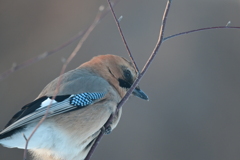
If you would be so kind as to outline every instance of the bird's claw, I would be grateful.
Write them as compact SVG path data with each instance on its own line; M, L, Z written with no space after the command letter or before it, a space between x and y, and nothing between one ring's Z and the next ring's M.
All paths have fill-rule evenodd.
M111 126L107 126L109 127L104 127L104 134L106 134L106 135L111 133L112 131L112 130Z

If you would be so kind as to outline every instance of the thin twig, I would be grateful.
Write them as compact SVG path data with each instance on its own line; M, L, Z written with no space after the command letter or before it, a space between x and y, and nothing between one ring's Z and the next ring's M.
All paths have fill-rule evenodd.
M167 16L170 8L171 2L171 0L169 0L166 5L166 7L163 15L161 28L160 29L159 38L155 47L153 51L145 65L141 72L131 87L123 98L119 103L117 106L117 111L119 110L128 99L129 97L132 93L135 88L138 84L145 73L149 67L158 51L163 41L164 29L165 29ZM104 134L104 132L102 129L101 131L94 143L89 152L85 160L89 160L91 157L94 151L99 143L99 142ZM115 114L111 114L110 118L108 120L104 126L107 128L112 120L114 115Z
M34 134L43 122L47 117L49 112L49 110L51 106L53 101L56 97L59 91L60 85L62 81L62 76L64 73L68 65L71 61L76 55L77 53L80 49L85 41L96 26L100 19L102 15L102 11L100 9L95 19L91 25L87 30L79 42L74 50L68 58L66 62L64 64L61 71L60 76L58 80L58 81L54 95L49 105L48 106L45 114L36 126L30 135L27 139L26 141L24 153L24 160L26 160L27 154L27 150L28 144Z
M120 35L127 50L130 58L133 64L135 69L136 69L137 72L139 72L138 66L137 65L132 55L129 47L123 34L122 30L120 26L119 20L117 18L115 13L113 9L113 7L110 1L111 0L107 0L110 8L111 10L111 12L113 16L119 31Z
M213 27L209 27L196 29L188 31L175 34L164 38L163 41L165 41L178 36L187 34L196 32L209 30L216 29L240 29L240 27L232 26L217 26Z
M77 40L78 40L86 33L87 29L84 31L80 32L76 35L70 39L66 42L55 48L54 49L43 53L24 62L20 64L15 64L14 67L12 67L0 74L0 81L6 78L12 74L13 73L17 71L25 68L36 63L61 50L68 46ZM101 16L99 19L99 23L109 12L110 10L109 6ZM114 6L121 0L115 0L113 4Z
M23 134L24 139L27 141L27 136L26 138L25 134Z

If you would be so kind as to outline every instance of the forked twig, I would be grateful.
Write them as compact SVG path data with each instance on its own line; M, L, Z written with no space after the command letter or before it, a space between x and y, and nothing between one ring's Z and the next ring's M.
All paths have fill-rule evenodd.
M166 5L162 20L162 22L161 26L158 40L156 45L153 51L145 65L135 81L132 85L131 87L123 98L119 103L117 106L117 110L116 113L119 110L128 99L131 94L140 81L143 76L149 67L153 60L161 45L163 41L164 30L166 25L166 19L170 8L171 2L171 0L168 0L167 4ZM104 134L104 130L102 129L100 133L96 139L85 160L89 160L91 157L94 151L99 143L101 139ZM114 116L112 113L110 117L104 126L104 128L108 128ZM111 6L111 3L108 4ZM116 21L116 17L114 17L115 19Z
M45 52L39 55L24 62L18 65L19 64L14 64L12 67L0 74L0 81L6 78L12 74L13 73L17 71L25 68L40 61L57 52L68 46L74 42L82 37L85 32L86 34L86 30L84 31L79 33L70 39L66 42L52 50ZM225 25L227 26L219 26L213 27L201 28L184 32L178 33L164 38L163 41L164 41L168 40L177 36L183 35L195 32L204 31L214 29L240 29L240 27ZM100 19L100 20L104 18L110 10L108 9L107 9ZM121 0L117 0L113 3L115 5ZM133 58L130 53L130 59L133 60ZM131 53L128 47L127 47L128 52ZM126 45L128 43L124 43L126 47ZM117 21L118 23L120 22L118 21ZM134 65L134 60L133 63ZM134 66L136 66L135 64Z
M64 48L73 42L81 38L82 37L77 46L67 60L63 66L54 96L53 97L53 101L56 96L59 90L60 85L62 80L62 75L65 71L67 66L70 62L76 55L83 43L94 28L103 17L111 10L112 13L125 46L127 50L131 60L136 70L139 71L136 63L131 53L121 28L119 22L113 9L112 5L109 0L108 1L109 5L109 9L106 9L104 13L98 14L92 24L88 29L83 32L78 33L78 34L65 43L54 49L50 51L41 54L31 59L26 61L19 65L15 65L0 75L0 80L1 80L7 77L12 73L19 70L27 67L51 55ZM240 29L240 27L228 26L229 25L223 26L209 27L196 29L184 32L179 33L163 38L166 21L171 2L171 0L168 0L163 17L158 40L156 45L153 51L145 65L135 81L132 86L127 93L119 103L117 107L117 112L128 99L134 89L138 84L142 78L152 62L160 47L163 42L170 39L178 36L196 32L200 31L204 31L214 29ZM43 118L39 122L31 134L28 138L24 135L22 136L25 138L26 142L24 153L24 160L26 160L27 154L27 147L30 140L38 128L47 117L49 110L51 106L52 102L51 102L47 109L47 110ZM91 157L94 151L104 134L103 128L100 133L96 139L85 160L89 160ZM114 114L112 114L107 121L103 127L107 128L111 122L113 118ZM115 4L120 0L116 0L114 4Z
M87 30L83 36L80 40L76 47L67 60L64 64L61 71L59 80L58 80L55 92L53 97L49 105L48 106L45 114L36 126L28 138L24 137L26 140L26 142L24 152L24 158L22 159L26 160L27 154L27 150L28 144L34 134L43 122L47 117L49 112L49 110L51 106L53 101L56 97L59 91L60 85L62 81L62 76L64 73L68 65L71 61L76 55L77 53L80 49L85 41L96 26L100 19L102 15L102 10L99 10L99 11L96 17L91 25Z

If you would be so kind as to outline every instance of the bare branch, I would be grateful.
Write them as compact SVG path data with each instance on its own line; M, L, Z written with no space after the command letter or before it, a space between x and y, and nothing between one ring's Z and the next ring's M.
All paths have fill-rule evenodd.
M61 50L68 46L77 40L78 40L87 32L87 28L85 31L80 32L76 35L70 39L68 41L57 47L52 50L45 52L24 62L20 64L18 64L14 63L14 66L13 66L7 70L0 74L0 81L6 78L12 74L13 73L17 71L25 68L36 63ZM109 12L110 10L109 6L104 12L99 19L99 23ZM114 6L121 0L116 0L113 4Z
M152 62L161 45L163 41L164 29L165 29L167 16L170 8L171 2L171 0L168 0L167 4L166 5L162 20L162 24L160 30L159 37L156 45L153 51L145 65L138 77L135 81L132 86L128 91L121 101L119 103L117 107L117 111L116 112L119 110L128 99L131 94L142 78ZM101 131L94 143L87 156L85 159L85 160L89 160L91 157L94 151L99 143L99 142L104 134L104 132L102 129ZM114 114L112 114L104 126L106 128L108 127L113 118ZM109 5L111 5L110 2ZM109 0L108 1L109 3Z
M74 42L75 41L80 39L86 32L86 30L84 31L79 33L70 39L66 42L52 50L45 52L41 54L36 57L30 59L20 64L13 63L13 66L7 70L0 74L0 81L6 78L12 74L13 73L17 71L25 68L40 61L57 52L68 46ZM163 41L182 35L200 31L203 31L213 29L240 29L240 27L236 27L232 26L233 27L227 26L230 24L228 23L227 22L226 26L219 26L213 27L201 28L184 32L178 33L164 38ZM109 13L109 9L107 9L102 15L100 19L101 20ZM113 3L111 4L115 5L121 0L117 0ZM129 54L131 60L133 60L133 58L131 54ZM128 47L127 46L128 53L131 53ZM119 24L121 17L120 18L117 22ZM124 43L126 47L126 45L128 43ZM134 63L135 65L133 66L136 66L136 64Z
M102 15L102 9L99 9L99 11L95 19L91 25L87 30L79 42L74 50L68 58L64 65L63 65L57 85L54 95L47 109L45 114L34 129L29 137L27 138L24 151L24 155L23 159L26 160L27 154L27 150L28 144L34 134L43 122L47 117L49 112L49 110L51 106L53 101L57 95L59 91L60 85L62 80L62 76L64 73L68 65L71 61L76 55L77 53L80 49L85 41L96 26L100 19Z
M165 41L178 36L187 34L196 32L209 30L216 29L240 29L240 27L230 26L217 26L213 27L209 27L196 29L188 31L175 34L164 38L163 41Z
M115 13L113 9L113 7L110 1L111 0L107 0L110 8L111 9L111 13L112 13L117 26L122 39L125 46L128 52L130 58L133 64L135 69L136 69L137 72L139 72L139 70L135 61L128 46L128 45L124 36L121 28L120 25L119 21L122 19L122 15L118 20Z

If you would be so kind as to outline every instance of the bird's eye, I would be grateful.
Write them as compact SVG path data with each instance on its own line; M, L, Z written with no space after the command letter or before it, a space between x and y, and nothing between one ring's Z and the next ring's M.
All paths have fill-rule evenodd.
M124 70L124 74L125 78L129 79L130 77L131 79L131 72L128 70Z

